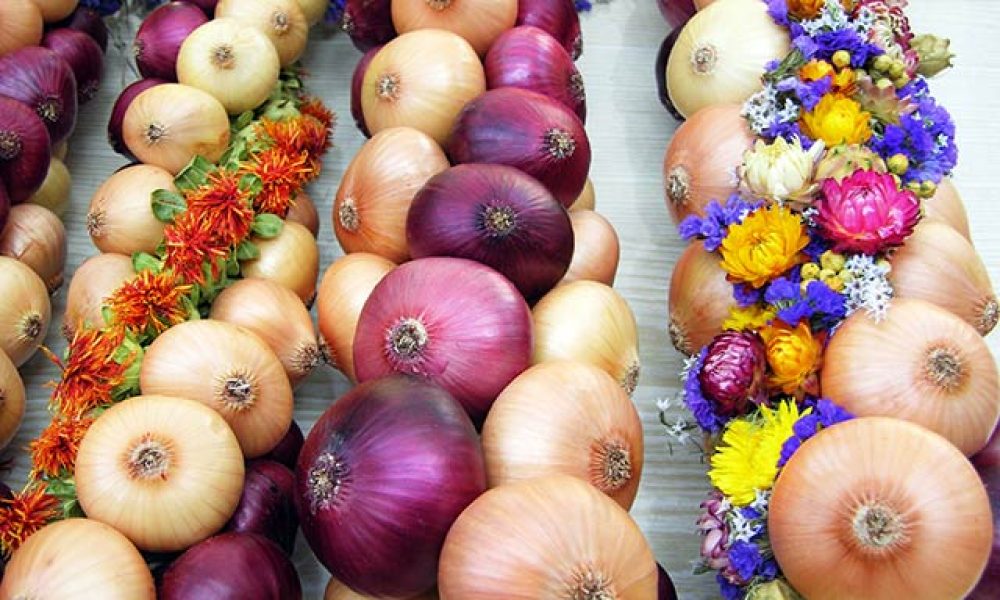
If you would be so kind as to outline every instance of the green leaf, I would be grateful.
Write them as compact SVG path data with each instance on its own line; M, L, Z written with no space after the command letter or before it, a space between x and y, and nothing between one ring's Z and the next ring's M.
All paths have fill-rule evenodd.
M145 252L138 252L132 255L132 262L134 270L138 273L142 271L148 270L154 273L160 273L163 265L160 259Z
M801 68L807 62L804 54L799 49L794 49L786 56L775 70L764 75L764 80L771 83L776 83L784 79Z
M194 157L191 161L175 178L175 184L178 189L182 191L191 191L205 184L208 180L208 176L216 170L216 166L203 157L199 155Z
M157 219L165 223L173 223L175 216L187 210L187 206L185 198L179 193L164 189L157 189L152 194L152 206L153 212Z
M253 233L262 238L269 239L276 237L281 233L284 223L282 219L276 215L268 213L262 213L255 216L252 228Z
M254 120L254 113L252 110L241 113L234 121L232 128L234 132L238 132L251 125Z
M236 248L236 256L237 260L242 261L254 260L260 257L260 251L258 246L249 240L245 240Z
M240 190L246 191L255 196L261 193L263 189L263 183L260 177L249 173L242 176L239 183Z
M225 273L228 278L235 278L239 277L241 270L240 264L235 255L231 255L229 259L226 264ZM230 282L226 281L227 285Z

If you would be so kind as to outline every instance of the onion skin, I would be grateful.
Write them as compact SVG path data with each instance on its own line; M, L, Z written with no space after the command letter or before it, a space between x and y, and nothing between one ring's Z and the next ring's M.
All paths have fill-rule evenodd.
M296 469L297 503L303 533L317 557L340 580L360 593L382 597L411 597L434 586L441 547L454 520L485 488L485 472L480 445L471 422L454 399L440 387L409 377L398 375L359 385L328 408L309 432Z
M78 4L78 0L32 0L39 9L46 23L54 23L69 16L76 8Z
M966 598L970 600L992 600L1000 596L1000 537L996 536L1000 528L1000 444L996 432L984 450L972 457L971 461L983 483L990 501L993 518L993 530L994 534L992 550L985 570L979 582L973 590Z
M6 226L9 216L11 205L9 197L6 190L6 184L0 179L0 231L2 231Z
M355 46L364 53L374 47L384 44L396 37L396 31L392 22L391 9L391 0L345 0L342 27L347 32Z
M580 280L591 280L613 286L619 262L620 246L617 233L609 221L597 212L583 209L570 210L570 218L573 230L574 244L574 252L568 270L560 283L568 283Z
M270 452L262 457L263 460L275 461L291 469L295 468L298 457L304 442L304 436L297 422L293 420L286 434Z
M206 15L210 17L214 16L215 9L218 3L218 0L185 0L199 7Z
M678 600L678 596L674 585L666 570L659 564L657 564L658 581L657 600Z
M13 439L19 429L22 422L25 410L26 392L22 379L15 366L6 353L0 351L0 450L5 449ZM0 484L0 499L5 498L11 491L4 485ZM4 562L0 558L0 563Z
M144 78L155 78L170 81L177 81L176 65L179 52L185 39L196 29L208 21L206 14L196 6L189 2L173 1L158 7L145 18L139 28L132 49L138 69Z
M224 531L231 531L241 533L259 534L278 544L287 555L291 556L294 550L295 538L298 527L298 519L294 503L295 489L295 477L293 472L283 464L269 460L255 460L249 462L246 468L243 491L240 501Z
M681 29L686 21L692 17L697 12L698 8L695 4L694 0L657 0L657 4L664 18L674 31Z
M655 67L655 75L657 86L657 90L660 102L675 120L679 121L683 121L684 117L676 108L671 101L667 87L666 70L667 63L671 52L683 28L683 26L687 21L686 17L683 22L673 28L670 33L666 36L659 49L657 56ZM680 0L686 2L690 0Z
M303 226L310 231L315 239L318 235L320 226L319 216L315 204L309 195L304 191L300 191L293 201L285 218L288 221L297 223Z
M40 188L28 199L29 203L44 207L52 211L57 217L62 218L68 208L72 186L72 180L68 169L63 161L53 156L50 162L48 173Z
M7 224L0 232L0 254L14 258L28 265L45 283L50 294L55 293L62 285L67 252L66 231L62 221L51 211L44 207L32 204L24 204L12 208Z
M594 186L589 176L584 187L584 188L578 197L569 208L570 211L581 210L595 210L596 206L596 199Z
M243 277L267 279L280 284L295 292L307 307L311 307L315 294L319 268L319 249L316 240L308 229L295 222L285 221L281 233L275 238L253 240L260 250L260 258L245 262L242 266Z
M160 188L176 192L173 174L157 166L141 164L128 167L115 173L98 188L91 200L86 220L87 230L93 243L100 251L130 255L136 252L154 253L162 241L165 224L156 217L152 209L151 194Z
M579 17L573 0L519 0L516 26L533 26L542 29L558 40L574 60L581 57L583 45Z
M925 200L922 205L924 209L925 219L944 222L952 227L972 243L968 215L958 190L951 179L944 179L939 185L935 194L932 198Z
M70 281L67 294L66 307L63 319L62 332L67 341L71 340L77 329L82 325L101 328L106 325L102 312L103 301L116 291L122 285L136 276L131 257L123 254L105 253L88 258L77 268Z
M732 295L732 285L727 281L725 272L720 266L721 259L717 254L706 252L701 241L688 245L675 266L671 278L668 301L669 320L668 331L672 344L677 351L689 356L696 354L722 331L722 326L736 302Z
M46 48L30 47L21 49L0 58L0 94L21 102L38 114L48 130L51 144L56 145L68 137L76 124L78 102L76 82L71 68L58 54Z
M59 24L60 27L64 27L85 33L95 41L101 49L102 53L107 51L108 37L108 28L100 14L95 10L91 8L83 6L78 6L76 10L64 21Z
M0 184L5 184L9 202L15 204L26 201L41 187L47 175L50 164L50 138L45 123L27 105L0 95Z
M351 94L351 114L359 131L366 137L372 137L365 120L362 103L362 93L364 78L371 61L383 46L379 45L372 48L365 52L359 60L352 75Z
M85 33L66 28L60 28L48 32L43 38L42 45L52 50L65 60L72 70L76 81L78 102L81 105L90 101L98 93L103 73L103 52L97 42Z
M351 589L335 578L331 577L326 587L323 600L377 600L373 597L359 594ZM436 591L429 591L429 592L412 597L406 600L439 600Z
M4 23L5 28L4 35L0 37L0 57L25 47L35 46L39 44L42 38L44 24L41 13L36 5L30 0L7 0L0 3L0 23Z
M112 109L108 125L108 140L113 150L131 160L137 160L128 148L125 142L123 132L123 125L126 113L133 100L144 91L152 87L169 82L163 79L148 78L136 81L125 88L119 95Z
M165 574L159 592L159 600L188 600L192 599L239 600L254 598L273 600L300 600L302 596L301 584L294 565L276 544L260 535L233 532L220 534L193 546L172 564Z
M565 207L570 207L584 189L591 162L591 150L588 137L579 118L557 101L530 91L513 88L503 88L490 91L469 103L458 118L447 151L455 163L487 163L502 164L518 168L542 182Z
M425 0L392 0L392 17L395 28L401 34L422 29L440 29L454 32L468 41L480 56L484 56L498 37L505 31L513 27L517 18L518 0L475 0L432 2Z

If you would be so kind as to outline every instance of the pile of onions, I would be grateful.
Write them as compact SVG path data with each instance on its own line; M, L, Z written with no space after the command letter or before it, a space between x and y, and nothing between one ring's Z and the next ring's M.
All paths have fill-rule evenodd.
M297 499L303 533L314 553L333 575L357 592L382 597L409 598L434 586L441 547L455 519L485 488L485 472L480 444L471 422L453 398L438 386L409 377L398 375L360 385L338 400L317 421L306 440L296 469Z
M1000 416L1000 384L996 365L987 345L973 327L945 310L922 300L895 299L884 321L877 323L861 311L848 318L833 337L826 351L821 383L824 395L857 416L889 416L915 422L947 438L969 457L985 446Z
M311 318L302 300L288 288L272 281L262 279L248 278L236 282L222 292L213 302L209 318L241 326L259 336L278 356L292 385L298 385L323 360Z
M802 445L782 470L775 485L769 508L768 528L775 557L790 585L809 599L874 598L940 599L965 597L981 575L991 548L992 522L988 497L973 467L947 440L921 427L896 419L875 417L854 419L823 430Z
M108 38L108 29L102 16L95 9L84 6L78 6L76 10L65 20L59 24L59 26L74 30L83 32L92 38L98 45L103 53L107 50Z
M4 298L0 305L0 351L4 352L18 368L23 365L36 351L44 340L49 328L51 313L51 305L47 288L42 280L31 268L17 260L4 256L0 256L0 290L3 290Z
M643 442L642 423L635 407L628 396L608 374L594 366L573 361L554 361L534 366L515 379L496 400L484 425L482 437L489 486L494 487L512 482L555 474L566 474L588 482L629 510L637 493L643 465Z
M532 363L536 364L559 359L573 360L596 366L611 375L630 396L637 387L640 370L638 351L638 331L634 315L625 299L612 288L597 282L582 280L558 286L539 301L533 310L535 337Z
M788 54L790 46L789 34L786 28L776 24L769 15L767 4L758 0L715 0L703 10L695 14L684 27L671 53L667 67L668 90L672 103L683 116L688 117L706 106L723 103L742 103L761 88L766 64L773 60L781 60Z
M361 98L364 120L372 133L399 126L409 126L428 134L442 145L448 140L457 117L466 104L485 90L485 76L479 58L467 41L452 33L440 30L419 30L402 35L385 45L373 58L364 76Z
M987 448L978 454L972 457L971 461L982 481L989 497L993 516L993 529L994 533L993 544L989 560L983 575L973 591L967 596L968 600L992 600L1000 595L1000 539L995 532L1000 531L1000 443L1000 439L995 432Z
M177 62L179 52L186 38L194 31L207 22L208 18L203 11L189 2L173 1L156 8L143 21L139 28L132 48L137 66L143 77L177 81Z
M352 75L351 92L351 114L359 131L368 138L372 136L365 121L362 103L362 94L364 79L365 75L372 60L383 46L377 46L365 52L359 60Z
M218 531L232 515L240 498L244 475L243 457L237 439L218 413L194 401L179 397L137 396L108 408L90 427L80 445L75 472L78 500L89 517L113 526L143 550L161 552L182 550Z
M44 24L41 13L32 0L6 0L0 3L0 23L3 23L3 31L4 35L0 36L0 57L25 47L37 46L42 38Z
M323 600L376 600L375 598L359 594L335 578L331 577L325 589ZM438 600L438 595L434 590L427 593L408 598L408 600Z
M309 24L297 0L256 0L249 2L242 0L219 0L216 6L215 13L216 21L220 18L231 17L242 23L255 29L267 36L276 50L282 67L286 67L297 61L304 51L307 43Z
M27 47L0 57L0 96L5 96L23 103L38 115L48 130L51 145L56 145L68 137L75 126L78 106L76 81L72 70L63 58L48 48L36 47Z
M400 34L421 29L438 29L452 31L467 40L480 56L485 55L495 40L505 31L514 26L518 11L518 0L393 0L391 4L393 24Z
M456 163L483 163L502 164L518 168L542 182L565 207L571 206L584 188L590 167L591 151L588 137L579 118L559 102L535 92L514 88L502 88L489 91L468 104L456 123L448 149L449 154Z
M69 16L78 6L79 0L32 0L40 11L45 22L48 23L55 23Z
M6 193L10 202L16 204L26 201L41 187L47 175L50 163L50 137L43 121L27 106L17 101L0 95L0 183L6 183Z
M137 159L129 150L124 139L123 126L126 113L129 107L136 97L149 88L169 82L162 79L148 78L139 80L129 85L121 92L113 106L108 125L108 139L111 146L114 151L125 156L131 160Z
M53 293L61 287L67 252L66 231L62 222L51 210L34 204L22 204L12 208L6 225L0 232L0 254L16 259L27 265L44 281L49 292Z
M19 428L24 416L26 395L25 387L16 367L6 353L0 351L0 450L4 449L13 439Z
M105 253L88 258L76 269L68 288L62 331L67 340L71 340L77 329L82 326L101 327L105 325L102 309L105 299L111 296L120 287L135 276L131 256L113 253Z
M292 419L293 400L291 387L279 358L261 338L243 327L220 321L207 319L182 323L169 329L158 337L145 351L140 376L140 386L143 394L157 394L189 398L211 407L223 416L235 434L245 455L249 458L262 456L274 448L288 430Z
M392 40L396 35L391 16L391 0L345 0L342 25L343 29L348 33L356 47L363 52Z
M304 191L300 191L292 203L285 217L286 221L297 223L308 229L315 239L318 235L320 225L319 216L314 202L308 194Z
M86 220L87 230L94 244L100 251L130 255L136 252L154 253L163 238L164 224L153 213L151 196L154 191L161 189L176 192L173 174L155 165L135 165L116 172L99 187L92 198Z
M286 554L292 555L298 524L298 519L294 503L295 487L295 477L289 467L272 460L254 460L247 463L242 495L238 505L225 529L227 531L261 535L277 543Z
M548 33L561 43L574 60L580 57L583 48L579 16L573 0L518 0L517 26L527 25L537 27Z
M731 308L737 306L732 294L732 284L727 281L725 272L720 266L721 259L717 254L705 251L702 242L695 242L687 247L675 265L671 278L668 301L669 320L668 333L674 348L686 355L694 355L722 331L723 322L728 318Z
M723 203L739 188L738 171L746 151L752 148L754 139L741 112L740 106L735 104L721 104L699 110L678 128L667 150L663 165L666 204L676 224L691 214L704 215L705 208L713 199Z
M503 590L503 597L512 600L603 598L619 598L623 600L648 600L656 597L658 580L656 564L651 550L638 526L625 510L587 483L566 475L557 475L505 485L487 491L465 510L449 532L441 557L438 584L442 600L495 597L497 590Z
M68 208L72 184L71 176L64 162L56 157L52 157L46 177L41 186L28 200L30 203L45 207L51 211L58 217L62 218Z
M253 240L260 252L260 256L256 259L244 263L242 270L244 277L267 279L284 286L296 293L306 306L311 306L314 299L319 269L319 250L317 242L310 231L296 222L285 221L280 234L274 238Z
M82 104L89 102L98 92L103 72L103 52L97 42L85 33L66 28L51 30L43 38L42 45L53 51L66 61L71 68L76 81L78 102Z
M413 198L431 177L449 168L449 162L439 145L428 135L410 127L398 127L381 131L365 144L351 162L344 174L333 205L333 225L337 238L345 252L368 252L380 255L394 262L403 262L409 258L406 230L407 218Z
M29 537L11 558L0 586L0 598L59 598L88 597L98 591L103 600L156 600L156 592L152 575L142 556L129 540L113 528L94 520L75 518L54 522Z
M614 282L619 262L620 248L617 232L607 219L592 210L574 208L569 214L573 231L574 249L571 262L562 281L566 283L579 280L592 280L611 286Z
M179 84L164 84L151 87L138 94L128 106L122 125L123 136L127 149L144 163L160 166L174 174L178 173L196 156L201 156L213 163L220 159L230 141L230 127L228 115L224 106L210 94L196 88Z
M986 268L982 260L967 238L944 222L929 221L918 226L903 246L891 257L892 269L889 277L897 297L926 300L950 311L975 327L980 334L985 336L993 330L1000 318L1000 307Z
M510 30L499 37L490 49L484 60L487 88L492 89L504 87L520 88L536 92L557 100L571 110L585 123L586 117L586 97L583 79L568 52L548 33L536 27L522 26Z
M567 212L538 181L514 168L500 165L472 164L453 167L431 178L415 197L406 222L407 239L412 257L447 256L475 260L493 268L509 279L530 302L539 298L557 284L566 272L573 255L574 244L573 229Z
M935 194L930 200L925 200L922 204L925 214L925 219L944 222L952 227L964 237L971 242L970 227L967 212L957 189L951 179L944 179L939 185Z
M497 395L530 364L532 347L532 327L529 309L520 293L506 278L486 266L464 259L436 257L416 260L395 268L375 287L359 317L354 344L354 362L357 379L363 382L397 372L415 375L438 383L458 400L477 423L481 423Z

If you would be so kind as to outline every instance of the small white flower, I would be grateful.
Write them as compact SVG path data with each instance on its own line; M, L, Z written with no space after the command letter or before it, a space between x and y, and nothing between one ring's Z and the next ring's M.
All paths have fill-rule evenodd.
M865 255L855 255L847 259L844 267L854 278L846 283L842 293L845 297L846 314L850 315L859 310L865 310L876 322L880 322L886 317L889 306L894 294L892 286L888 279L889 268L884 264L879 264L873 257Z

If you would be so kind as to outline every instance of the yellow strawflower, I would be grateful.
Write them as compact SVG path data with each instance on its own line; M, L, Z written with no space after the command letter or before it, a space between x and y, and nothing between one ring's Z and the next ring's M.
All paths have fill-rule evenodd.
M748 283L755 288L761 288L771 279L785 272L802 261L801 251L809 244L809 238L800 218L784 207L775 205L753 212L742 223L731 226L719 249L723 259L720 265L728 274L731 281Z
M871 114L862 110L860 103L846 96L834 93L825 95L811 112L805 112L800 119L800 125L804 133L815 140L823 140L828 148L842 144L862 144L868 141L872 135L870 124Z
M765 343L767 358L771 371L769 378L769 385L791 395L808 384L820 367L822 355L822 346L813 336L809 326L806 322L801 322L794 328L778 321L762 329L760 334Z

